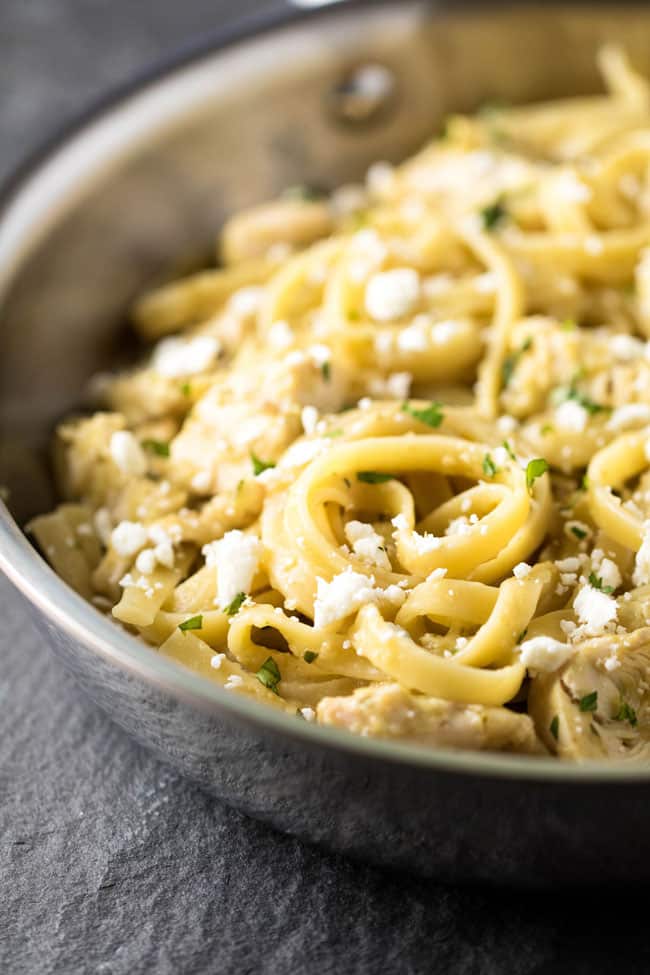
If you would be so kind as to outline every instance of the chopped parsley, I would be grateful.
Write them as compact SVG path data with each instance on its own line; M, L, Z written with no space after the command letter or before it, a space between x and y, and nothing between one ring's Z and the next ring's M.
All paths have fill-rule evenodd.
M576 329L577 325L575 320L571 318L567 318L562 322L561 326L562 330L567 331L572 331Z
M358 481L363 483L372 484L382 484L394 479L394 475L382 472L370 471L361 471L356 474Z
M502 385L504 388L508 386L511 380L515 369L522 355L531 349L533 344L532 336L528 336L517 350L505 358L502 364L501 371Z
M526 484L530 493L531 490L535 481L549 470L549 464L544 458L537 458L530 461L529 462L526 468Z
M230 604L226 607L225 611L226 615L231 616L235 615L239 610L247 598L246 593L240 591L233 599Z
M168 442L160 441L152 439L149 439L142 441L142 447L160 457L167 458L170 456L170 447Z
M275 462L267 462L262 460L253 453L251 452L250 456L253 468L254 476L258 476L265 471L273 468L276 466Z
M556 713L552 719L550 723L549 728L551 734L557 742L559 735L559 717Z
M603 580L592 571L590 573L588 578L589 584L592 588L599 590L606 594L610 594L614 591L614 587L605 585L603 585Z
M410 406L408 402L403 403L402 410L421 422L432 428L436 428L440 426L444 418L444 414L442 411L442 404L434 401L427 407L423 409L417 409Z
M329 382L331 378L331 363L328 361L324 361L321 366L321 373L324 381Z
M575 402L579 405L591 416L604 412L611 412L611 407L598 403L585 394L581 393L578 389L576 384L579 377L575 377L568 386L563 386L559 387L554 391L553 400L557 403L569 401Z
M191 384L188 382L184 382L180 387L181 394L187 397L191 396Z
M198 630L202 629L203 623L203 615L196 615L179 624L179 630L185 632L185 631Z
M306 663L310 664L314 662L319 656L318 652L308 650L304 652L303 657Z
M341 436L343 434L343 430L340 428L338 428L330 431L327 431L324 435L325 437L334 438Z
M528 632L528 628L525 628L524 630L520 632L516 639L516 644L518 645L522 643L526 636Z
M579 490L586 491L589 489L590 485L588 477L586 473L582 477L579 488Z
M596 711L598 704L598 691L596 690L583 696L579 701L579 708L580 712L592 712Z
M281 679L280 671L277 664L273 658L269 657L255 675L260 682L273 693L278 694L277 686Z
M633 708L621 697L618 711L613 716L613 720L620 721L628 721L631 726L636 728L638 721L635 709Z
M486 453L483 458L482 465L483 472L489 477L492 478L499 472L490 453Z
M481 221L484 229L488 231L495 229L500 222L507 216L507 211L502 201L498 199L491 204L483 208L480 212Z
M553 425L546 423L541 428L540 433L544 436L554 431L554 429Z
M583 529L576 525L572 525L570 528L571 533L580 540L582 540L587 537L587 531Z
M506 451L511 460L516 461L516 456L514 451L508 440L504 440L502 444L503 447Z

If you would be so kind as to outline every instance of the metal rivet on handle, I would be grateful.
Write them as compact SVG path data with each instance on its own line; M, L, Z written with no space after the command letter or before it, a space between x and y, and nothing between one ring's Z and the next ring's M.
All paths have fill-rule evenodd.
M397 89L396 80L392 70L381 64L369 62L357 65L347 70L327 95L326 102L328 110L337 121L350 125L366 124L378 120L393 105Z

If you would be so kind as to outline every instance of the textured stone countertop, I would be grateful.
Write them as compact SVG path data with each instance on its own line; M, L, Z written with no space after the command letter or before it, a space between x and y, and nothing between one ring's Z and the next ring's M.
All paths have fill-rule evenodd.
M449 888L390 874L330 856L276 834L209 799L135 745L79 694L32 629L26 607L6 582L0 581L0 970L10 975L42 973L125 975L192 972L244 973L391 973L539 975L650 971L645 896L618 888L591 895L537 894ZM279 4L236 0L0 0L0 177L56 123L106 87L182 41L227 20Z

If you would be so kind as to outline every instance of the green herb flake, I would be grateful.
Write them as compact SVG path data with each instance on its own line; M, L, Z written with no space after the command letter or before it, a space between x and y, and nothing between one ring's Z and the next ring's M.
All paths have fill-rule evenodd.
M540 431L541 435L545 436L554 431L553 425L546 423L541 427Z
M192 391L190 382L185 382L180 386L180 390L183 396L189 397Z
M273 468L276 466L275 462L267 462L262 460L253 453L251 452L250 456L253 468L254 476L258 476L265 471Z
M480 210L480 215L483 227L486 231L490 231L496 228L507 216L507 212L501 200L497 200Z
M586 491L589 489L590 485L588 476L585 473L580 481L579 490Z
M304 661L309 664L313 663L319 656L318 652L308 650L304 652L303 657Z
M630 706L622 697L620 700L618 711L613 716L613 720L622 722L623 721L627 721L632 727L636 727L638 723L638 720L635 709Z
M419 421L434 429L439 427L443 421L444 417L441 403L434 401L429 406L422 409L418 409L410 406L408 402L402 403L402 411L408 414Z
M505 388L509 385L516 367L522 355L533 347L533 340L531 336L527 336L519 348L510 355L505 358L502 364L501 371L502 386Z
M280 671L277 664L273 658L269 657L255 675L260 682L264 686L274 693L279 694L277 686L281 679Z
M561 326L562 330L567 331L572 331L577 328L577 324L575 320L571 318L567 318L562 322Z
M489 477L492 478L498 473L498 469L495 464L493 459L489 453L486 453L483 458L482 465L483 472Z
M330 438L335 438L343 435L344 429L338 428L333 430L325 432L324 436Z
M549 728L551 734L556 741L558 740L559 736L559 717L556 713L552 719L550 723Z
M526 628L517 636L516 641L517 645L521 644L526 637L528 632L528 628Z
M531 491L535 481L549 470L549 464L544 458L537 458L530 461L529 462L526 468L526 484L529 491Z
M358 481L363 483L372 484L382 484L390 481L394 479L394 475L382 472L370 471L361 471L356 474Z
M607 413L611 412L611 407L598 403L585 394L579 391L576 384L583 375L578 371L569 385L557 387L552 394L552 401L556 404L568 401L576 402L579 405L591 416L603 413Z
M602 577L598 577L592 570L589 575L588 580L591 587L609 595L614 591L614 587L603 585Z
M331 378L331 363L328 361L324 361L321 366L321 371L322 377L325 382L330 382Z
M570 528L571 533L580 540L582 540L587 537L587 531L583 529L576 525L572 525Z
M226 607L225 611L226 615L231 616L235 615L239 610L247 598L246 593L240 591L233 599L230 604Z
M203 615L196 615L179 624L178 629L182 632L202 629L203 625Z
M598 704L598 691L596 690L583 696L579 701L579 708L580 712L592 712L596 711Z
M516 461L516 456L514 451L511 445L508 440L504 440L502 444L503 447L506 451L511 460Z
M170 448L169 443L152 439L149 439L142 441L142 447L156 455L163 458L168 458L170 455Z

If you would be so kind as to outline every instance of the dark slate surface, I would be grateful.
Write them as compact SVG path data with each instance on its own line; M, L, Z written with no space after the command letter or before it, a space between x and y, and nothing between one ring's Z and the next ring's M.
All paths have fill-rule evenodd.
M650 970L645 896L624 889L571 897L557 892L536 895L445 888L334 858L278 835L207 798L134 745L77 693L31 629L25 606L4 581L0 586L0 973L39 973L131 975L142 972L297 973L513 973L519 975ZM59 120L110 84L187 38L233 18L279 4L236 0L0 0L0 176Z

